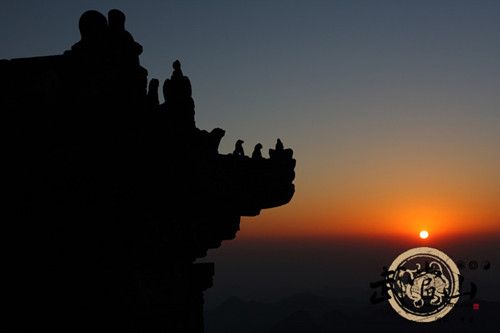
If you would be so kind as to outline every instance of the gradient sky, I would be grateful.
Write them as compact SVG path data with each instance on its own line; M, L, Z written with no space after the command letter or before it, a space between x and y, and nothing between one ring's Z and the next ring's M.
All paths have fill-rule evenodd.
M104 12L119 7L127 16L126 28L145 49L140 61L153 77L163 80L171 75L171 63L178 58L192 83L197 126L202 129L222 128L227 131L220 148L221 153L232 152L236 139L243 139L248 154L259 141L265 150L273 146L278 137L296 153L296 194L289 205L261 212L257 218L243 218L237 240L274 238L380 236L414 239L422 228L429 230L432 238L446 240L467 235L500 235L500 2L495 0L337 1L54 1L2 1L0 16L0 58L61 54L79 40L78 19L85 10L94 9Z

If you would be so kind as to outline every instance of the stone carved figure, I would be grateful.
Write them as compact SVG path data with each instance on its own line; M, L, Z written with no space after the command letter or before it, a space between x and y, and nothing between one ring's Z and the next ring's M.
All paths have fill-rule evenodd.
M170 79L165 80L163 88L164 97L166 101L173 98L191 98L192 92L190 81L187 77L183 75L181 68L181 64L179 60L176 60L173 64L174 71Z
M191 130L195 128L195 122L194 118L195 114L194 107L194 102L192 98L192 90L190 81L188 77L183 75L181 68L181 64L179 60L176 60L173 64L173 72L170 79L166 79L163 85L163 93L165 101L163 107L168 114L169 112L169 117L178 129L185 130Z
M292 158L293 154L293 150L289 148L284 150L284 146L281 140L278 137L275 147L275 149L269 149L269 155L271 159L276 159L287 160Z
M142 52L142 46L136 42L134 40L132 36L125 28L125 14L119 10L113 9L108 12L108 24L106 40L109 46L110 60L113 63L123 66L139 66L139 56Z
M275 147L276 151L283 151L284 147L282 142L278 137L277 142Z
M245 156L244 151L242 144L244 143L244 141L240 139L239 141L238 139L235 145L235 148L233 152L233 155L236 156Z
M107 21L105 16L99 12L94 10L88 10L80 18L78 25L81 37L80 41L73 45L72 50L83 54L100 53L101 57L104 51L105 43L105 34L107 27Z
M262 144L258 143L254 148L254 150L252 154L252 159L256 159L258 160L263 158L262 156L261 149L263 148Z
M71 88L87 93L85 98L106 95L113 99L112 95L121 94L127 95L132 99L142 98L147 89L147 71L139 64L139 56L142 52L142 46L135 41L130 33L125 30L125 15L116 8L108 12L108 19L98 11L92 10L86 11L81 17L78 25L80 32L81 40L73 45L70 51L65 51L66 55L80 62L78 67L69 66L65 69L74 77L73 82L75 86Z
M159 106L159 95L158 97L159 80L157 79L151 79L149 83L148 92L148 102L149 102L151 106L155 107Z

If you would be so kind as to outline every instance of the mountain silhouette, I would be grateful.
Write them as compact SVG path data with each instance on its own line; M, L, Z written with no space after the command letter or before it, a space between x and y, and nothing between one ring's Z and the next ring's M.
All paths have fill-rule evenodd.
M272 333L283 333L287 332L294 333L305 333L309 332L313 333L321 331L320 326L316 325L313 318L309 312L302 310L293 313L289 316L276 324L267 332Z
M458 332L483 331L488 330L494 331L497 324L497 314L500 309L500 303L485 301L477 299L460 301L449 314L439 321L430 323L418 323L406 320L397 314L387 302L376 305L370 304L368 300L369 292L364 302L357 299L342 299L317 295L313 292L308 291L283 298L275 302L267 303L251 301L244 301L236 297L231 297L217 307L206 311L206 333L225 332L316 332L355 331L420 332L424 329L429 332L453 331ZM479 310L473 310L473 303L481 304Z

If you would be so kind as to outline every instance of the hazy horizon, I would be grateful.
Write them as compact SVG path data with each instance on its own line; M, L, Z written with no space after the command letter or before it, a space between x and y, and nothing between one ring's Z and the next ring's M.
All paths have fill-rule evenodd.
M306 291L337 290L346 289L339 296L348 297L351 288L355 292L353 299L369 304L369 299L374 290L370 289L369 283L380 280L383 266L389 266L398 255L409 249L422 246L435 248L445 253L454 261L463 261L467 264L474 259L480 266L473 271L467 267L461 270L461 274L469 281L478 285L477 299L500 302L500 267L498 266L500 249L497 234L479 238L472 235L456 242L452 240L433 240L431 234L427 240L419 239L416 234L413 241L380 237L333 237L320 239L311 237L280 239L270 237L266 239L246 237L242 229L235 240L224 241L220 248L209 250L207 257L196 262L215 262L214 286L205 292L205 303L208 309L215 307L230 297L235 296L247 301L271 302ZM486 270L480 265L484 261L490 262L491 266Z

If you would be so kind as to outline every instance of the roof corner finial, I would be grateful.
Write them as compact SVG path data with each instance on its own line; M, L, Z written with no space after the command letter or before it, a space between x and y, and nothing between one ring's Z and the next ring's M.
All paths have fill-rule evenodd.
M175 70L181 70L181 64L179 60L175 60L173 64L174 71Z

